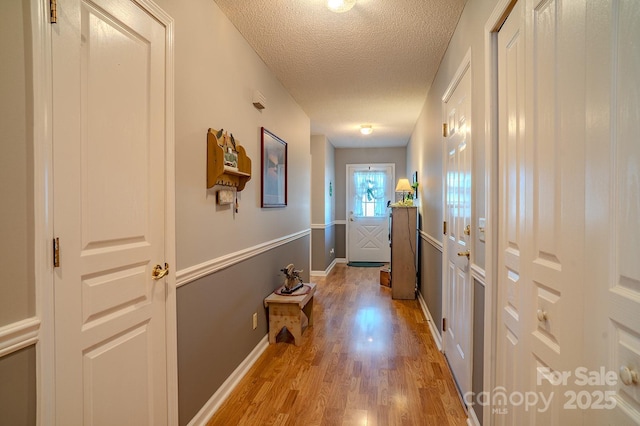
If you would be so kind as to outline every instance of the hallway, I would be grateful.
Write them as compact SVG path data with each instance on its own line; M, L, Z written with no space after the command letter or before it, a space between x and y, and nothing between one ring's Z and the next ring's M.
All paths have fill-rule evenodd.
M379 268L353 268L339 263L327 277L311 277L317 286L314 304L314 325L304 332L302 345L296 348L287 332L281 334L276 345L270 345L210 421L208 425L385 425L465 425L466 417L444 358L435 345L417 300L406 301L392 300L390 289L379 285Z

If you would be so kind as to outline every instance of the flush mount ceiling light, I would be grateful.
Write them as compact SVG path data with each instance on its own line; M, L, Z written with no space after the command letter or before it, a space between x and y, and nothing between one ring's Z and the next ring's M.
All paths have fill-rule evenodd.
M328 0L327 5L328 9L332 11L337 13L341 13L346 12L353 8L357 0Z
M361 125L360 132L364 135L368 135L372 133L373 131L372 126L370 125Z

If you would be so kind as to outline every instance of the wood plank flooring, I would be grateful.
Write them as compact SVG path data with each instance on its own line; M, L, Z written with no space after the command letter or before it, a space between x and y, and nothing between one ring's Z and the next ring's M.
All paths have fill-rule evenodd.
M417 300L406 301L392 300L390 288L379 285L379 268L355 268L340 264L325 278L311 277L318 284L314 302L314 324L303 333L302 346L294 347L291 336L285 331L279 335L278 343L270 345L208 423L208 426L227 425L382 425L466 425L466 416L447 365L433 340Z

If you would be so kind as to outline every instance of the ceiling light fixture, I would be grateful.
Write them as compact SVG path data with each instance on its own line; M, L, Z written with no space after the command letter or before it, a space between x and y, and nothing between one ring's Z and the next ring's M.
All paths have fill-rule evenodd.
M328 0L327 5L328 9L332 11L337 13L341 13L346 12L353 8L357 0Z
M373 131L372 126L370 125L361 125L360 132L364 135L368 135L372 133Z

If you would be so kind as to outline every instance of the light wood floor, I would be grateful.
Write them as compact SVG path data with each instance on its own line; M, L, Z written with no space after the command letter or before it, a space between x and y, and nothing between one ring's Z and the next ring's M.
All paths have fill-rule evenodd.
M311 277L318 284L314 302L314 324L304 332L302 346L296 347L286 331L279 336L278 343L269 346L212 418L207 425L380 425L465 425L466 417L444 358L435 345L417 300L406 301L392 300L390 289L379 285L379 268L355 268L337 264L327 278Z

